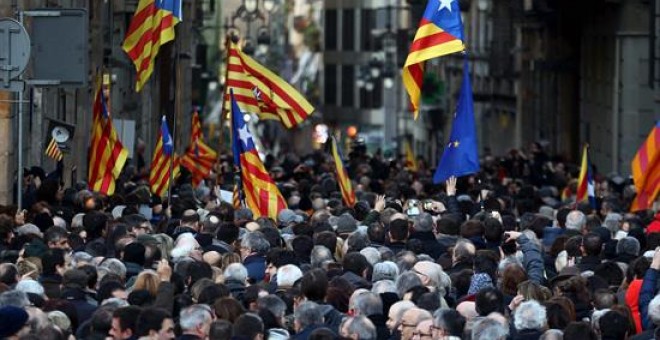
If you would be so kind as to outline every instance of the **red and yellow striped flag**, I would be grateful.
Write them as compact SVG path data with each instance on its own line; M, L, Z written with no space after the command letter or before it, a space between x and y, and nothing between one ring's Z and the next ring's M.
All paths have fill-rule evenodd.
M245 203L256 217L266 216L276 220L278 212L287 207L286 203L275 183L265 169L263 164L258 155L253 138L244 120L243 115L234 98L234 94L230 92L232 105L232 148L234 156L234 165L240 168L241 180Z
M258 114L261 119L279 120L286 128L292 128L306 119L314 110L313 106L292 86L275 74L241 51L235 43L229 42L225 100L225 112L231 112L231 101L229 97L229 89L234 90L234 97L242 111Z
M242 204L240 198L239 190L238 188L238 184L235 184L233 190L232 198L233 202L233 208L237 210L238 209L242 208Z
M416 172L418 169L417 165L416 158L412 149L411 145L407 139L404 142L405 162L405 167L411 171L412 171Z
M165 196L170 186L170 180L174 179L178 176L180 171L179 166L179 157L175 155L173 141L168 128L165 116L163 116L161 122L157 143L152 158L149 180L151 191L154 195L161 197Z
M63 155L55 139L56 138L51 138L51 140L48 145L45 151L45 155L59 162L63 159Z
M105 98L103 93L101 80L99 78L93 108L93 117L90 148L89 149L89 162L88 185L91 190L106 195L112 195L115 190L115 181L119 176L128 157L128 150L124 148L114 128L110 114L107 109Z
M170 41L174 40L175 34L174 26L182 20L182 0L140 0L125 37L122 47L134 64L136 69L136 91L140 91L148 80L153 71L156 57L157 57L160 47Z
M660 121L658 121L651 131L646 140L641 146L634 158L631 165L634 184L636 188L637 194L631 206L631 211L645 210L651 208L660 191Z
M191 141L185 153L181 158L181 165L188 169L192 175L193 186L197 187L209 174L218 157L216 152L203 141L203 134L198 112L194 112L192 119L192 128Z
M336 169L337 181L339 185L341 193L345 203L349 207L353 207L356 201L355 194L352 188L352 185L349 177L343 162L341 152L338 147L336 140L332 138L331 150Z
M405 63L402 74L404 85L410 97L415 120L417 119L420 103L425 61L446 55L465 50L463 42L463 30L458 0L445 1L429 0L415 36Z

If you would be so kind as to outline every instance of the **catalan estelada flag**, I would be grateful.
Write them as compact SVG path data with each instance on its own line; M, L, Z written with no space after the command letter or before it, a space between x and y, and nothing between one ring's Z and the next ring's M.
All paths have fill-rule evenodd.
M286 128L292 128L306 119L315 109L295 88L278 76L241 51L236 44L230 41L228 47L228 55L225 100L225 110L229 112L231 103L229 96L229 89L234 90L234 98L243 112L255 113L262 119L279 120Z
M465 50L460 10L458 0L429 0L412 44L403 69L403 79L404 85L409 95L415 119L418 115L423 80L424 62L430 59Z
M405 167L411 171L417 171L418 169L416 159L410 143L408 140L404 140L405 163Z
M209 174L218 157L216 152L204 142L202 130L198 112L195 111L192 118L192 131L190 144L187 149L185 154L181 158L181 165L188 169L192 175L193 186L197 187Z
M170 41L174 40L175 34L174 26L182 20L182 0L140 0L125 37L122 47L134 64L136 69L136 91L140 91L148 80L153 71L155 60L158 54L160 47Z
M170 134L165 115L161 120L161 125L159 131L157 143L152 158L149 180L151 191L154 195L161 197L165 196L170 186L170 181L176 178L179 173L179 159L174 152L174 146L172 137Z
M56 138L51 138L51 140L48 145L45 151L45 155L59 162L63 159L63 155L55 139Z
M632 174L637 194L631 206L631 211L645 210L650 208L660 192L660 122L658 120L645 141L639 149L632 162Z
M586 144L583 148L583 153L578 181L576 197L576 202L589 202L592 208L596 209L595 189L594 184L593 173L592 175L591 165L589 161L588 152L589 147Z
M114 194L115 188L115 181L119 176L125 164L128 157L128 151L122 144L112 123L111 117L107 108L105 96L103 95L102 84L100 80L98 83L93 106L93 116L91 138L89 153L88 185L91 190L106 195L110 195Z
M342 154L340 150L334 137L333 136L331 146L331 151L333 159L335 164L337 180L344 201L348 207L353 207L356 200L354 191L353 191L351 182L343 162Z
M274 182L266 170L258 155L253 138L243 118L243 113L240 109L234 97L233 91L230 92L232 107L232 148L234 160L234 165L239 168L241 176L241 181L245 202L247 206L253 213L256 217L265 216L276 220L278 212L287 207L286 203Z

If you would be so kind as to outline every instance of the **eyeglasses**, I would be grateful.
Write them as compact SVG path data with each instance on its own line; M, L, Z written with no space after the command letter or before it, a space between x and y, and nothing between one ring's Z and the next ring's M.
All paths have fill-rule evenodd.
M432 337L432 334L428 333L424 333L416 331L414 331L413 334L413 336L416 336L420 338L423 337Z
M416 327L418 326L414 324L410 324L402 323L399 325L403 328L410 327Z

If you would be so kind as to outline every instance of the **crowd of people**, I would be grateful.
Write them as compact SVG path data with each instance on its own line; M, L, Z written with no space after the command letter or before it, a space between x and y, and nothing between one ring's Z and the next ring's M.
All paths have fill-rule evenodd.
M537 143L526 153L515 150L500 158L484 150L480 173L433 185L431 168L420 158L412 172L401 159L386 159L379 153L370 156L361 145L355 146L346 162L358 202L352 208L343 203L329 155L319 152L304 157L288 154L264 161L289 206L274 218L254 216L251 210L222 201L219 189L232 188L231 158L222 156L210 179L193 189L186 173L179 178L169 199L152 196L140 168L126 167L114 195L107 197L88 191L84 182L67 189L38 169L26 170L23 194L27 209L19 212L15 206L0 207L0 339L246 339L476 339L660 339L660 279L660 215L649 211L627 213L634 191L628 178L596 174L597 207L575 200L577 168L558 157L549 157Z

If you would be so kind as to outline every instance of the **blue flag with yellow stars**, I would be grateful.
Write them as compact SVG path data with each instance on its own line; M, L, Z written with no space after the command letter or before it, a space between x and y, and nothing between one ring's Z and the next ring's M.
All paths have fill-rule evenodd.
M443 182L452 176L458 177L478 172L480 168L477 148L476 127L474 116L472 91L470 79L467 55L464 58L463 79L456 111L453 118L451 134L435 172L433 180L435 184Z

